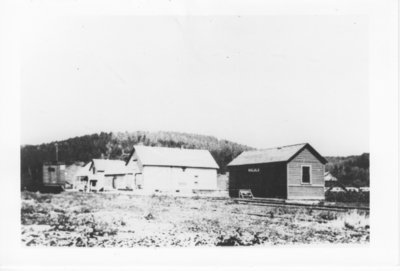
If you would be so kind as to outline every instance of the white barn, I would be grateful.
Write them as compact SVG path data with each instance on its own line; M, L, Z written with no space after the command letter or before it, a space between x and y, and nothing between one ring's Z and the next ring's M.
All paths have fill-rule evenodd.
M183 149L177 148L154 147L140 146L134 146L126 165L133 171L134 181L134 187L149 193L161 192L191 194L197 191L214 191L218 190L217 181L217 170L219 167L208 150Z

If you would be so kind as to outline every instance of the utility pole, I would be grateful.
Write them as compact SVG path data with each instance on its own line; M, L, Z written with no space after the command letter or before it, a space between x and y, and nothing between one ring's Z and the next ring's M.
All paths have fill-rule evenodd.
M56 161L58 164L58 143L55 143L56 155Z

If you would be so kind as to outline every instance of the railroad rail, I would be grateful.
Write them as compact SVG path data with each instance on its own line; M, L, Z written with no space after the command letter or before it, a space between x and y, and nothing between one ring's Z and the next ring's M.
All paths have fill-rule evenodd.
M236 198L232 200L239 204L243 204L263 206L280 207L306 208L317 210L332 211L345 212L351 210L359 210L369 212L369 207L353 206L344 206L326 205L314 204L295 202L290 202L283 200L256 198L248 199Z

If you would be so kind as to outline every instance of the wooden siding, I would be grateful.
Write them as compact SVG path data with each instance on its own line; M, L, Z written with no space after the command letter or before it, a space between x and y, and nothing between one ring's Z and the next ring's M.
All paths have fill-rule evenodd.
M208 190L217 190L217 170L213 169L174 167L155 166L143 166L143 189L152 193L156 191L156 190L166 192L192 193L193 189Z
M288 189L288 199L308 199L323 200L324 198L324 187L312 186L289 186Z
M238 197L238 189L250 189L255 197L267 197L286 198L286 163L266 163L268 164L246 165L229 167L229 193L231 197Z
M305 149L301 152L293 159L287 164L287 171L288 199L324 199L324 176L325 166L307 149ZM306 184L302 183L302 166L311 166L310 174L311 172L311 184Z

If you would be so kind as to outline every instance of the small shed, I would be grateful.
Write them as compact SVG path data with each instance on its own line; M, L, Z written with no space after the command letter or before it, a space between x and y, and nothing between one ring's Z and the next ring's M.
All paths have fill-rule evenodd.
M189 149L158 147L134 146L127 163L128 167L134 171L134 185L136 189L141 189L145 192L151 193L160 192L192 194L196 191L214 191L218 190L217 181L217 172L218 166L214 159L208 150Z
M229 192L231 197L237 197L240 189L252 190L254 197L293 199L316 199L320 200L324 199L324 179L325 165L328 161L322 156L308 143L297 144L261 150L249 151L245 151L228 164L229 176Z

